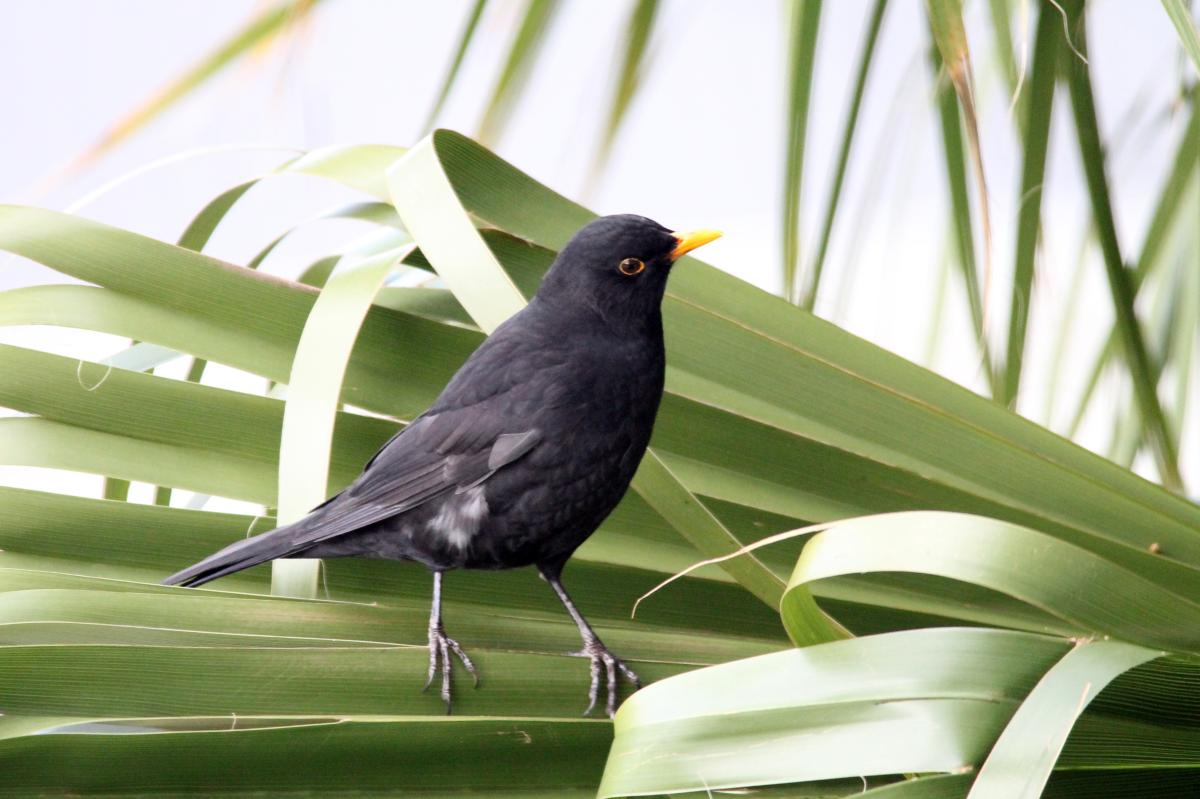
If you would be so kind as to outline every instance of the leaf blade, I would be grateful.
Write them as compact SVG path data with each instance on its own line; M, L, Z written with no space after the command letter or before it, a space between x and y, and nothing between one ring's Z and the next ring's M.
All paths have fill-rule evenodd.
M1118 675L1164 653L1115 641L1084 641L1069 652L1045 674L1011 719L982 766L967 799L1039 799L1074 723L1090 702Z
M1036 251L1040 233L1042 195L1054 94L1058 72L1058 43L1061 35L1058 24L1057 12L1052 6L1044 5L1040 8L1035 41L1023 145L1023 158L1012 295L1002 390L996 399L1007 405L1015 404L1019 390L1026 339L1027 323L1033 299L1032 294Z
M822 5L821 0L790 0L787 6L788 18L788 53L786 85L788 94L788 107L785 131L785 161L782 206L782 267L784 295L790 302L799 302L800 273L801 195L810 96Z
M1134 291L1131 278L1122 258L1105 171L1105 159L1099 131L1088 65L1079 59L1069 59L1068 64L1068 83L1075 119L1079 147L1098 233L1115 314L1117 319L1116 326L1128 366L1136 400L1159 472L1165 485L1175 490L1182 490L1182 480L1173 441L1157 392L1157 382L1134 305ZM1087 54L1086 34L1082 2L1071 1L1065 4L1068 16L1078 36L1077 46L1080 52Z

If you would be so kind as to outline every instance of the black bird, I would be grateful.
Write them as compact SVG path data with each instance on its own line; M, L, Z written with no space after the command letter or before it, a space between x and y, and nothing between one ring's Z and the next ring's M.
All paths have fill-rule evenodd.
M560 252L531 303L504 323L468 358L431 407L385 444L351 485L296 522L234 544L164 580L165 584L195 586L276 558L361 556L420 562L433 572L427 688L441 669L441 696L450 710L451 651L478 682L475 666L457 642L446 635L441 618L441 577L449 569L507 569L535 564L579 628L592 671L587 714L595 707L603 668L610 717L615 710L618 672L640 688L638 676L606 648L569 597L560 579L565 562L611 512L626 491L647 446L663 391L665 359L661 304L672 263L683 254L721 235L709 229L679 234L636 214L601 217L581 229Z

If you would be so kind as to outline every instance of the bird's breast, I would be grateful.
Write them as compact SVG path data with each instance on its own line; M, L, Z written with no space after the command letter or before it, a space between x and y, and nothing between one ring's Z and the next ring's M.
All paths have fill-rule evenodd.
M568 555L596 529L624 495L649 441L662 390L662 367L652 362L622 369L598 357L567 381L557 381L546 387L536 424L544 439L526 457L499 471L483 485L489 513L464 552L464 565L471 568L505 568L518 563L529 564Z

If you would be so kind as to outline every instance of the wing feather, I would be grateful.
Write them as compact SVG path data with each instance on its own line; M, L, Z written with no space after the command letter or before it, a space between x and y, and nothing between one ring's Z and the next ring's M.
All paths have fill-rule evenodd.
M322 505L302 524L297 525L291 541L292 548L302 548L348 533L408 511L451 491L463 491L483 483L500 469L518 460L537 446L543 436L535 429L514 433L502 432L496 419L464 409L456 412L423 416L388 441L370 461L361 476L346 489Z

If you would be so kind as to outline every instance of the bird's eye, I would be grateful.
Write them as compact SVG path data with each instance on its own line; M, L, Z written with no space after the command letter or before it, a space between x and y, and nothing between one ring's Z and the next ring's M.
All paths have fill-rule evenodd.
M621 273L627 276L635 275L644 270L645 266L644 262L636 258L626 258L619 263L618 268Z

